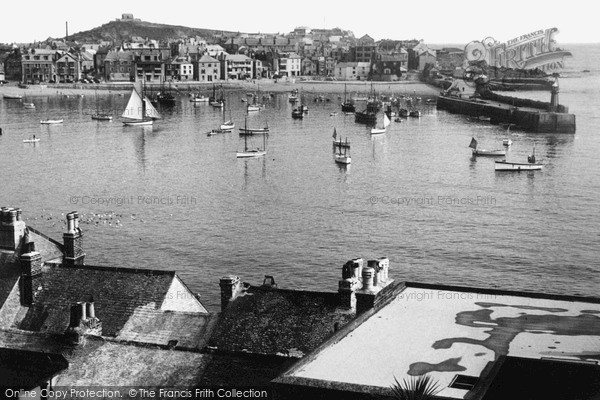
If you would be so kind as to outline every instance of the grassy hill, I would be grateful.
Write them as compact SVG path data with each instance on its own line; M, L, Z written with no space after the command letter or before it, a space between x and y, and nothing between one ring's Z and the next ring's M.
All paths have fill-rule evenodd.
M162 41L174 40L197 36L212 37L217 32L223 32L208 29L194 28L179 26L154 23L142 21L112 21L99 27L69 35L69 40L81 43L87 42L112 41L117 44L123 41L129 41L134 36Z

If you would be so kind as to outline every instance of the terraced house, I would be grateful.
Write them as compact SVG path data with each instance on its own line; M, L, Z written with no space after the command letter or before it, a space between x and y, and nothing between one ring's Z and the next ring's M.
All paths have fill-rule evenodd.
M61 57L62 53L55 50L47 49L35 49L33 48L23 53L21 61L22 69L22 82L29 83L55 82L57 79L57 74L55 61Z

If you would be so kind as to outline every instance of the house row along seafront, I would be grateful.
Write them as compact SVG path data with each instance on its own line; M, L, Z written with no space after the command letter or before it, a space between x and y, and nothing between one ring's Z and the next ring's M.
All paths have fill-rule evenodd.
M40 398L41 389L65 390L68 398L90 398L90 387L95 398L114 398L117 390L121 398L173 398L163 390L178 390L181 397L252 397L286 399L355 399L394 398L390 385L421 375L430 376L440 387L436 399L526 400L600 399L600 299L394 281L387 257L374 260L352 259L343 265L338 292L305 291L279 288L271 275L260 285L245 284L238 276L227 275L220 279L222 311L210 313L174 271L154 270L149 267L95 266L85 264L84 236L77 211L69 213L61 243L24 224L20 209L2 208L0 215L0 383L3 398Z

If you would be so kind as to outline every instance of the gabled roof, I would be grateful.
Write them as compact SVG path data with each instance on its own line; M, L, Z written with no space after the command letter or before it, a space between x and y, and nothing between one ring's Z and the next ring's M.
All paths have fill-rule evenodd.
M33 279L34 302L19 325L20 329L32 331L64 332L69 323L71 305L77 302L94 300L96 315L102 323L102 336L116 336L135 312L141 309L155 310L160 308L175 276L175 272L89 266L75 267L45 267L42 273Z
M218 60L212 57L207 54L205 54L200 58L199 62L202 63L213 63L218 62Z
M234 300L222 313L209 342L209 346L228 352L245 352L257 354L300 357L314 349L333 333L335 326L343 326L354 317L354 311L346 310L338 307L339 302L338 293L329 293L275 289L250 286L244 295Z

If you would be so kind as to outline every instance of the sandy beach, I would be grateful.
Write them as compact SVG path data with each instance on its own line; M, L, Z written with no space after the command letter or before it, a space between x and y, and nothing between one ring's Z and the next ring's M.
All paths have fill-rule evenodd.
M368 94L372 90L376 93L390 95L415 95L423 97L436 97L440 89L417 81L384 82L330 81L322 81L300 80L290 81L280 80L276 82L270 78L251 81L234 81L214 82L218 90L222 87L224 91L243 90L250 92L273 93L290 92L296 88L303 94L320 94L325 93L344 94L345 87L349 97L358 94ZM91 96L95 94L118 93L128 93L132 88L132 83L68 84L58 84L30 85L26 88L19 88L15 82L0 86L0 94L13 95L28 97L78 95ZM213 83L195 82L177 82L170 85L172 90L182 93L197 92L208 94L213 91ZM149 86L153 90L160 90L161 85L155 84Z

